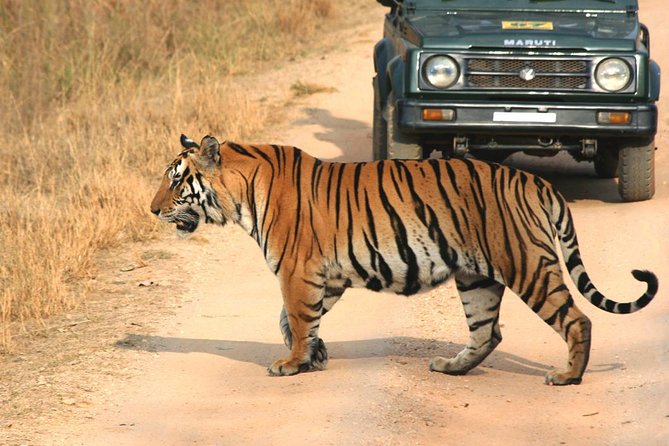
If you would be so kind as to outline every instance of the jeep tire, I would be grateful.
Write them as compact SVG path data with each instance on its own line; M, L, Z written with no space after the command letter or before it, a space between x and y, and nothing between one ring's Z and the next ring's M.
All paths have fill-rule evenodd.
M648 200L654 195L655 189L654 154L654 141L653 141L622 147L619 152L619 163L618 170L619 180L618 185L619 193L623 201L627 202Z
M384 160L388 158L387 133L387 124L384 118L378 76L374 76L373 81L374 98L373 119L372 148L373 160Z
M604 149L600 148L597 153L594 159L594 163L595 171L598 177L608 179L618 177L619 156L619 152L617 148Z

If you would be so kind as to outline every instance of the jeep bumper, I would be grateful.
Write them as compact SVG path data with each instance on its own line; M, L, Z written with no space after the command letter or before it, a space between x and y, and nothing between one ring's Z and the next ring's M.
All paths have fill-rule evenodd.
M398 125L402 132L426 139L439 139L440 134L444 137L459 135L511 135L556 137L607 138L626 138L649 139L654 137L657 129L657 107L653 104L609 105L605 104L557 104L553 103L539 104L446 102L430 100L401 99L397 101L398 115ZM427 113L426 110L444 110L443 119L438 119L440 115ZM613 115L624 119L617 119L618 123L606 123L606 118Z

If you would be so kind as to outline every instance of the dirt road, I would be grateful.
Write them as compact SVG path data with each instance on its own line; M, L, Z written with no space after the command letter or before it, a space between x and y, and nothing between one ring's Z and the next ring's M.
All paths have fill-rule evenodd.
M286 352L278 327L281 300L278 285L253 241L236 228L208 228L192 241L166 240L163 248L173 253L183 272L169 279L185 288L183 303L174 316L165 319L156 334L118 333L118 349L133 361L134 377L106 383L106 398L97 398L65 424L51 427L51 443L72 445L309 444L441 444L644 445L665 444L669 436L669 299L669 146L667 138L669 110L663 100L657 158L657 195L651 202L619 204L614 181L595 179L592 166L577 164L565 156L549 160L515 159L513 163L549 175L571 202L586 266L599 289L613 299L630 300L641 294L643 288L628 274L633 267L654 270L661 280L660 296L645 310L629 316L610 315L596 309L579 296L576 302L593 321L593 344L590 365L582 385L557 388L543 385L545 371L566 361L565 343L515 296L507 292L502 307L503 342L483 364L466 376L456 377L428 372L430 356L455 354L467 340L467 326L452 284L412 298L351 289L323 321L320 334L328 345L331 359L326 371L285 378L268 378L265 367ZM292 68L294 80L310 80L336 88L335 92L318 94L302 100L292 121L272 135L272 142L294 144L321 158L350 161L371 159L371 47L381 31L381 8L343 49L320 60L304 61ZM641 0L642 16L652 31L654 58L669 68L669 15L663 0Z

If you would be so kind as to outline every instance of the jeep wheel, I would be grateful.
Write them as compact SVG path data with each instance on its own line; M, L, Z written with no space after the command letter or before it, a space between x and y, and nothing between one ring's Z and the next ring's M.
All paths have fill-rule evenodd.
M618 185L619 193L623 201L641 201L650 199L654 195L655 189L654 152L654 142L650 141L649 143L621 148L619 155L619 181Z
M603 150L599 149L594 160L595 173L601 178L614 178L618 176L619 155L617 149Z
M385 114L387 131L387 150L388 158L393 159L423 159L423 151L421 146L414 137L405 134L397 127L398 117L398 113L395 105L396 99L392 91L388 97Z
M373 160L384 160L388 158L387 135L387 123L383 116L383 108L381 102L381 95L378 83L378 75L373 78L374 99L373 116L373 127L372 140Z

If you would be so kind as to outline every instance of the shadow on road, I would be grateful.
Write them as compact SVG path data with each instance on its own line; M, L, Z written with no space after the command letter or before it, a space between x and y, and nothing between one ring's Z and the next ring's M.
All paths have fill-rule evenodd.
M116 342L116 346L123 349L156 352L189 353L202 353L220 356L237 361L252 363L262 366L268 366L273 360L287 356L288 351L285 345L251 341L196 339L128 334L124 338ZM458 344L430 339L422 339L410 337L392 337L388 338L335 342L326 342L330 359L361 359L383 357L407 357L428 359L434 356L454 356L465 346ZM528 360L519 356L495 350L483 364L501 371L525 375L542 376L554 367ZM622 363L592 365L587 372L603 372L622 368ZM478 374L475 368L470 374Z
M372 130L367 122L334 116L329 110L318 108L305 108L303 111L306 117L295 122L294 125L318 125L322 127L323 131L313 133L316 139L333 144L341 151L341 155L331 158L320 158L324 161L335 162L349 162L353 160L357 160L372 161L371 134ZM309 147L300 147L308 152L309 152Z
M597 200L608 203L621 203L617 188L617 181L613 179L601 179L596 176L593 164L588 162L578 162L566 153L561 153L553 157L547 158L534 157L519 153L512 156L503 163L535 174L551 182L564 196L570 202L586 199Z

